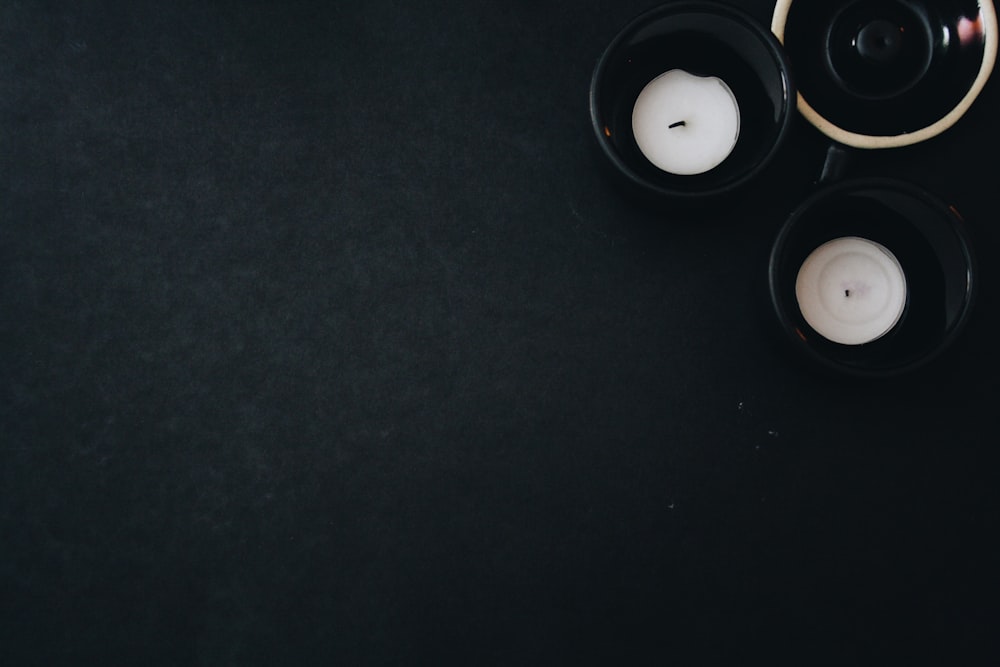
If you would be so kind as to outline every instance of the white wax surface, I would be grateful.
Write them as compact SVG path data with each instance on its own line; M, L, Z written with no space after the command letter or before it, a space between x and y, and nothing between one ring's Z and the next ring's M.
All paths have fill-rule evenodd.
M828 340L845 345L858 345L873 341L884 335L899 321L906 304L907 288L905 275L896 257L885 247L872 241L857 237L842 237L822 244L809 255L799 270L795 287L799 308L808 325Z
M648 83L638 96L633 109L632 126L634 137L641 152L655 166L669 173L680 175L692 175L707 172L722 163L734 149L739 135L740 115L738 103L729 86L718 77L699 77L682 70L676 69L665 72Z

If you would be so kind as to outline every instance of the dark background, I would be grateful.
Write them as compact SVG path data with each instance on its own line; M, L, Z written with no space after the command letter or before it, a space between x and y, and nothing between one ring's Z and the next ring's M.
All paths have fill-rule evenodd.
M970 222L983 270L979 304L965 334L940 362L896 382L830 380L799 364L773 332L763 293L769 247L784 217L814 187L826 142L802 122L750 198L707 218L650 212L621 197L602 172L589 128L587 91L594 62L620 27L650 2L151 2L3 0L0 13L0 659L8 665L603 664L897 664L925 659L958 666L1000 662L996 415L1000 409L996 178L998 84L993 80L968 115L944 135L921 146L861 156L850 173L892 175L919 183L956 206ZM739 4L767 24L773 4L759 0Z

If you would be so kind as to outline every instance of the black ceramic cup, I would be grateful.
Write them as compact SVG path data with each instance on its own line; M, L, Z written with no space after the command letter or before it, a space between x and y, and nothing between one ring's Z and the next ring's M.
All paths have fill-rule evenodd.
M949 128L965 114L984 87L995 64L997 52L997 16L992 0L777 0L770 27L782 42L790 61L799 90L798 109L811 124L840 144L861 148L893 148L917 143L934 137Z
M590 86L590 111L594 136L612 174L634 195L657 204L701 204L719 200L740 190L757 176L775 155L793 119L796 98L787 60L775 35L743 12L730 6L708 2L679 1L657 7L633 19L614 38L597 63ZM692 87L701 89L694 97L704 94L704 101L673 107L674 101L684 98ZM705 138L704 145L681 141L676 149L672 141L693 136ZM648 100L653 81L659 87L651 103L638 104L639 99ZM737 107L738 130L732 133L733 107ZM730 137L730 144L718 147L714 139ZM718 160L698 161L716 151Z
M834 373L868 377L888 377L914 370L941 354L955 339L963 327L972 307L976 280L975 260L964 224L955 209L915 185L891 179L848 180L823 188L800 205L787 220L773 245L769 267L770 297L781 333L806 359ZM882 262L891 272L895 265L905 277L905 287L897 321L883 333L866 342L842 342L837 314L819 324L805 315L818 299L829 300L833 312L867 286L836 272L811 271L826 281L821 290L810 291L805 264L821 248L843 239L861 239L890 254L896 263ZM842 269L855 260L848 253L835 260Z

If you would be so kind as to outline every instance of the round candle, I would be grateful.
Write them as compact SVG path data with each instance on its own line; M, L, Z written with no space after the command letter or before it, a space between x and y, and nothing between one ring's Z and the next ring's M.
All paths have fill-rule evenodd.
M848 345L859 345L876 340L893 328L900 319L906 304L907 288L904 272L896 257L881 244L858 237L842 237L825 243L814 250L803 263L797 275L795 290L799 308L805 320L818 334L833 342Z
M707 172L722 163L734 149L739 135L740 123L739 106L729 86L719 78L695 76L683 70L675 69L661 74L646 85L637 98L633 109L632 122L633 135L641 152L652 164L666 172L679 175L692 175Z

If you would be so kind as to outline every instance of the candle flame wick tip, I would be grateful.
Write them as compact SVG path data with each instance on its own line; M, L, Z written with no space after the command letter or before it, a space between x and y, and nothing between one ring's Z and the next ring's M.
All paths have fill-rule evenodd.
M668 127L668 129L672 129L676 127L682 126L686 126L686 121L682 120L671 124Z

